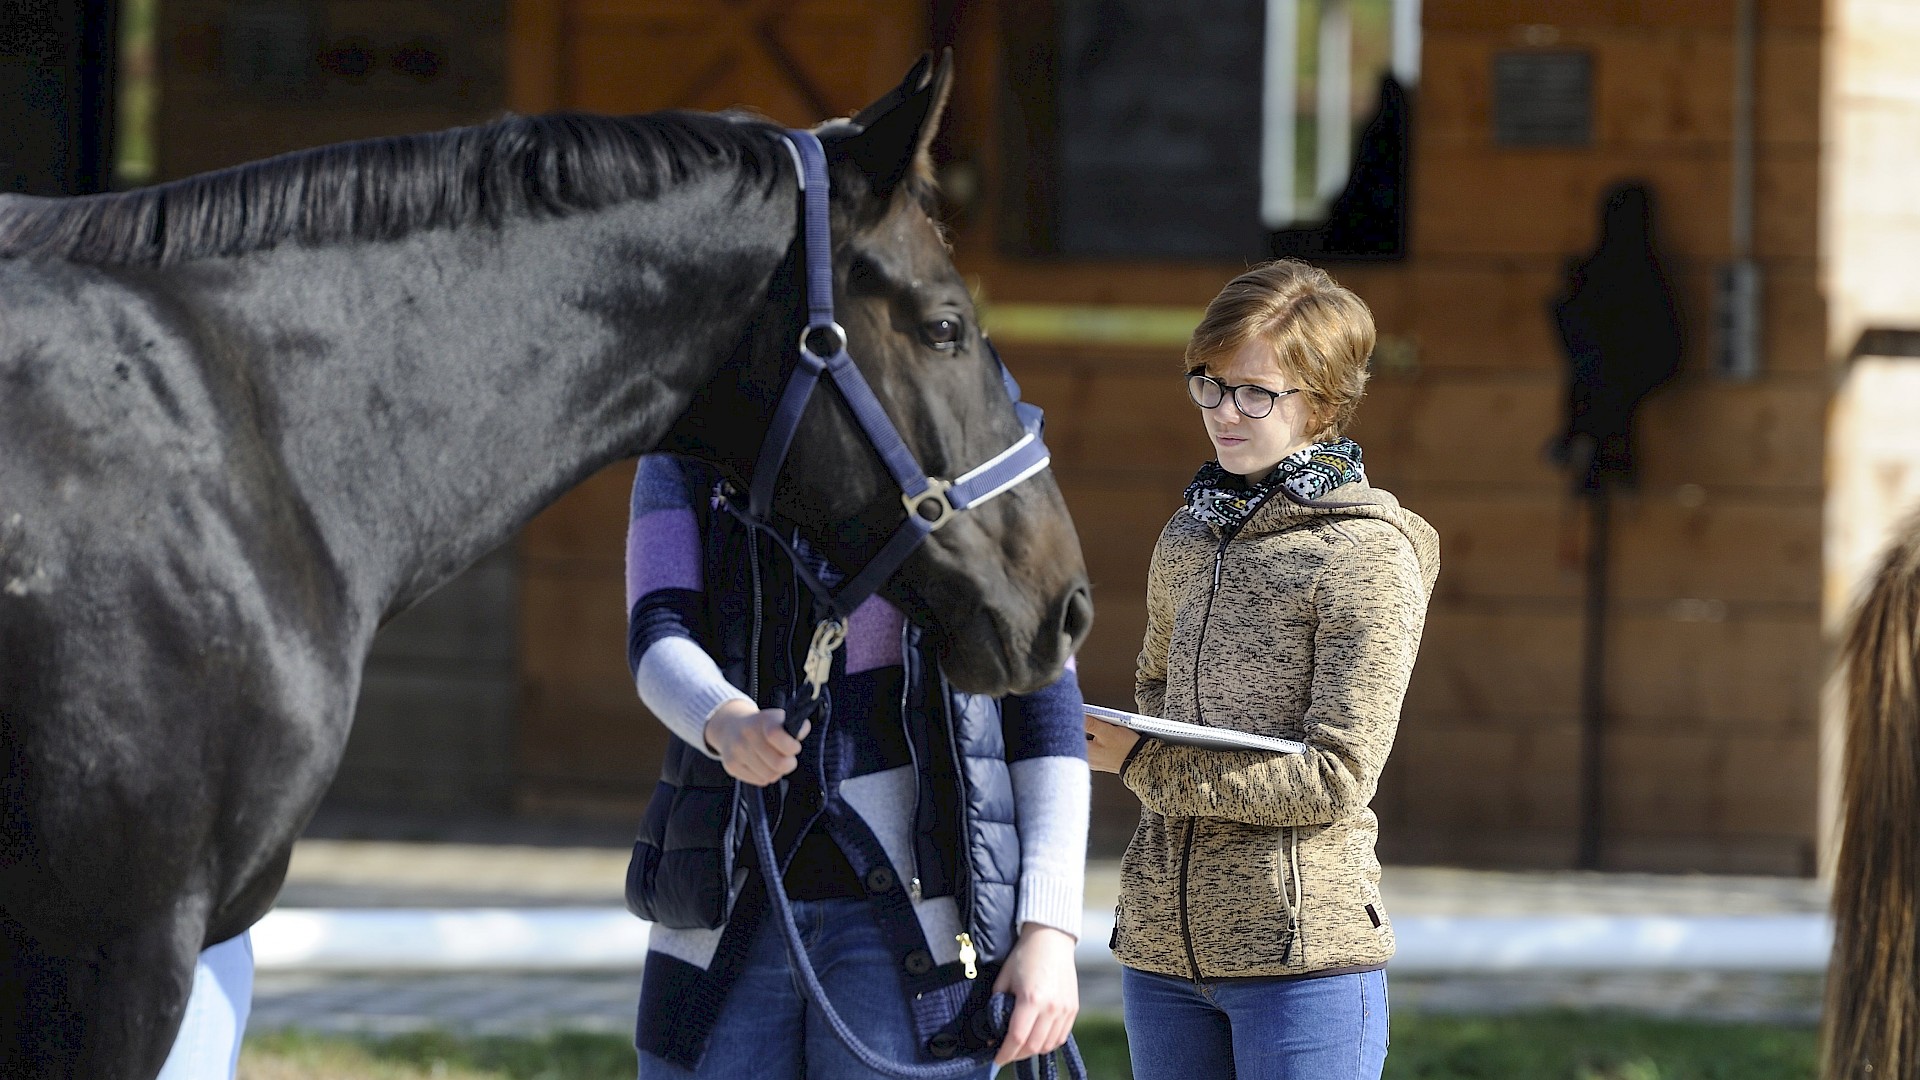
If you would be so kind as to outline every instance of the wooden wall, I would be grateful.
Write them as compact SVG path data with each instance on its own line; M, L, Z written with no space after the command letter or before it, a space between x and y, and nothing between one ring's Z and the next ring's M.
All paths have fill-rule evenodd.
M927 14L918 5L891 0L764 0L722 5L659 0L515 0L511 33L511 102L521 112L571 107L619 114L666 108L751 108L778 121L800 126L855 111L895 85L918 56L927 35ZM666 737L638 700L625 661L624 534L633 468L630 462L601 472L540 516L521 537L520 698L516 729L514 805L525 812L637 818L657 779Z
M1600 193L1620 179L1650 182L1692 341L1687 371L1644 412L1644 482L1618 511L1610 734L1611 865L1636 868L1805 873L1813 864L1829 357L1865 315L1829 322L1822 289L1865 311L1910 310L1893 237L1908 211L1874 192L1904 192L1912 163L1884 161L1891 120L1869 106L1901 79L1897 57L1857 87L1853 112L1823 113L1823 81L1834 56L1819 0L1761 0L1757 251L1766 273L1763 376L1747 384L1711 376L1710 273L1728 255L1734 0L1425 0L1422 78L1416 98L1412 256L1402 263L1329 267L1373 306L1383 331L1412 346L1379 371L1357 428L1372 474L1442 531L1443 571L1398 747L1377 800L1387 858L1519 866L1565 865L1573 856L1581 526L1564 478L1542 455L1561 415L1562 359L1544 313L1566 259L1592 247ZM942 143L957 258L991 307L1012 302L1198 308L1240 265L1080 263L1010 258L999 251L995 212L1017 163L1006 160L1008 83L1045 77L1031 55L1002 56L1024 14L1014 0L754 0L724 5L658 0L518 0L498 5L359 0L278 6L307 12L322 46L363 39L381 65L362 79L310 79L280 99L234 83L228 47L239 14L276 5L169 0L163 24L162 169L169 177L318 142L469 122L499 110L753 107L793 124L854 110L891 85L927 40L956 47L960 80ZM390 766L427 744L453 754L461 716L475 720L496 799L529 810L634 815L651 788L662 737L635 700L623 658L620 551L629 470L601 474L539 519L476 594L395 655L392 716L431 700L449 717L436 744L375 726L356 736L369 798L407 788ZM1057 472L1085 539L1100 614L1081 666L1091 700L1129 701L1147 553L1206 444L1176 381L1178 349L1019 341L1001 343L1030 397L1048 407ZM1596 78L1595 143L1579 150L1499 149L1491 139L1491 61L1496 50L1541 47L1590 49ZM461 628L488 621L513 627L518 665L488 692L440 654ZM434 81L411 85L390 64L403 25L442 44L448 64ZM1102 782L1095 850L1112 855L1133 824L1131 796ZM1898 23L1904 0L1841 0L1863 56L1877 40L1869 15ZM437 664L472 685L459 692L398 683ZM1822 239L1863 254L1837 276L1821 277ZM1838 130L1864 165L1846 172L1821 141Z
M444 128L494 118L506 103L506 0L162 0L157 38L161 84L155 125L160 179L175 178L278 153L335 142Z
M158 180L167 180L326 143L438 129L493 119L505 105L506 0L163 0L157 25L159 92L155 126ZM512 551L495 553L380 631L366 667L354 727L329 800L359 807L440 811L505 810L512 802L518 685L514 667L516 570Z
M1827 508L1825 603L1829 633L1838 638L1858 588L1888 535L1920 506L1920 377L1920 276L1913 269L1920 243L1920 203L1912 197L1920 167L1920 66L1920 7L1902 0L1835 0L1829 5L1828 74L1822 121L1826 138L1822 166L1822 287L1833 300L1827 335L1831 353L1846 364L1833 422ZM1823 717L1822 839L1825 864L1837 854L1836 833L1844 713L1839 696L1830 694Z
M1594 243L1598 193L1620 178L1649 181L1691 337L1687 370L1644 411L1642 488L1619 515L1607 767L1611 865L1641 868L1809 873L1813 865L1817 701L1821 667L1819 568L1827 375L1823 307L1816 285L1821 29L1820 0L1779 0L1760 4L1756 252L1766 279L1763 375L1738 385L1711 376L1710 274L1729 246L1734 2L1677 5L1427 2L1413 222L1415 256L1384 319L1422 342L1420 374L1379 388L1360 435L1376 446L1381 476L1442 530L1444 573L1394 769L1381 796L1388 852L1402 857L1558 864L1567 858L1573 811L1578 585L1564 484L1539 453L1559 410L1560 364L1542 309L1565 257ZM1488 137L1488 62L1494 50L1550 38L1596 57L1596 144L1578 152L1498 150Z
M1418 113L1411 258L1400 264L1331 267L1373 306L1383 331L1414 346L1377 377L1357 429L1374 476L1441 529L1444 567L1398 748L1377 800L1388 858L1524 866L1569 864L1575 835L1582 518L1543 451L1561 416L1563 360L1544 313L1566 259L1592 247L1601 192L1623 178L1650 182L1693 346L1686 373L1644 412L1644 482L1618 511L1609 748L1609 864L1632 868L1807 873L1813 861L1824 425L1828 396L1824 306L1815 282L1822 30L1819 0L1767 0L1759 58L1758 253L1766 274L1763 376L1744 384L1711 376L1710 274L1728 254L1734 3L1555 3L1548 0L1428 0ZM1177 386L1178 350L1011 340L1002 346L1031 398L1048 407L1056 470L1085 540L1099 614L1081 666L1090 699L1125 704L1144 617L1141 595L1150 545L1207 445ZM626 476L610 472L542 518L524 540L519 805L625 810L642 798L659 737L640 721L620 658L616 539ZM1015 4L933 4L931 36L957 48L960 80L943 140L957 257L991 309L996 302L1199 307L1239 265L1038 262L1001 255L993 210L1002 198L1007 25L1023 17ZM517 9L515 98L524 108L566 103L608 109L756 102L786 121L814 119L817 101L774 84L753 37L699 80L677 66L670 100L634 81L590 72L589 56L632 56L680 10L666 5L525 0ZM1490 67L1497 49L1545 46L1591 50L1597 83L1594 145L1576 150L1501 150L1490 135ZM1131 796L1104 780L1098 790L1095 850L1114 854L1133 824ZM903 64L876 64L864 95L848 84L834 111L851 110L894 79ZM864 14L924 18L917 5L874 2Z
M1562 416L1563 359L1545 313L1566 259L1594 245L1600 194L1617 180L1644 179L1654 188L1667 257L1691 336L1687 370L1643 412L1643 482L1617 511L1607 794L1609 865L1647 869L1808 873L1813 865L1824 428L1828 396L1824 309L1816 281L1822 27L1819 0L1761 3L1757 253L1766 274L1763 376L1746 384L1711 376L1711 272L1728 255L1734 3L1556 3L1545 0L1427 0L1415 127L1412 256L1402 264L1329 266L1372 305L1382 330L1416 346L1410 360L1378 372L1356 429L1373 476L1441 530L1444 565L1397 749L1377 799L1386 858L1543 867L1571 863L1576 825L1582 516L1543 450ZM1125 702L1144 615L1141 593L1147 549L1206 446L1174 380L1178 353L1034 347L1004 346L1031 396L1048 407L1057 470L1088 545L1100 614L1082 663L1091 700ZM983 227L964 237L960 257L994 301L1199 306L1237 267L1013 262L997 255ZM1591 50L1596 78L1595 143L1583 149L1523 150L1495 147L1490 126L1492 56L1497 50L1543 46ZM959 153L994 174L993 80L965 62L970 97L957 105ZM1131 827L1132 800L1114 784L1101 784L1095 836L1108 844ZM962 59L992 55L993 22L980 19Z

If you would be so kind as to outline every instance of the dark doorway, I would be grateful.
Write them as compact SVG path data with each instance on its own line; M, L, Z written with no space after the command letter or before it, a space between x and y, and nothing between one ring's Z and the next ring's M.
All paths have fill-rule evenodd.
M115 56L115 8L113 0L0 0L0 107L8 121L0 127L0 191L42 195L74 195L106 190L111 179Z

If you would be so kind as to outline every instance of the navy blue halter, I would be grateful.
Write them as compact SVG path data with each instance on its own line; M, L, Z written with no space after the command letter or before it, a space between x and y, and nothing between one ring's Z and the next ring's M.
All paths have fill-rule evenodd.
M770 536L793 553L787 540L771 524L771 507L777 481L804 412L824 374L831 381L900 489L905 519L865 567L850 575L837 589L827 587L797 556L793 561L803 581L831 612L817 628L806 664L807 687L817 699L833 653L844 640L845 622L859 605L875 593L925 539L961 513L986 502L1046 469L1051 457L1041 437L1042 416L1039 407L1020 401L1019 388L1002 362L999 370L1025 433L1010 447L968 472L949 480L928 475L905 443L847 351L847 335L834 317L828 178L824 150L813 132L796 129L786 133L798 167L804 202L803 247L809 320L797 343L797 358L769 424L750 484L746 509L731 508L741 520ZM999 356L983 335L982 340L997 362Z
M734 516L772 539L788 553L797 574L831 611L816 628L804 666L808 695L787 700L787 731L796 734L803 718L818 705L835 651L844 643L847 618L876 591L922 541L958 513L981 504L1042 471L1050 461L1040 437L1041 411L1019 400L1019 388L1002 363L1000 372L1026 433L1011 447L960 477L948 480L927 476L846 352L846 334L833 318L828 186L823 149L813 133L796 129L788 134L799 169L805 204L804 241L809 317L798 344L798 361L783 392L757 462L746 509L727 503ZM823 372L831 379L901 489L906 518L872 561L835 590L827 589L769 518L774 487L800 419ZM804 949L778 868L782 866L772 846L769 801L778 804L782 785L746 792L750 830L771 910L782 933L791 964L806 992L843 1045L870 1069L903 1080L954 1080L980 1072L982 1060L970 1057L934 1064L894 1062L863 1043L830 1002ZM1016 1063L1019 1080L1058 1080L1054 1053ZM1001 992L988 999L986 1022L1003 1037L1013 1008L1012 996ZM1071 1036L1058 1051L1071 1078L1085 1080L1084 1064Z

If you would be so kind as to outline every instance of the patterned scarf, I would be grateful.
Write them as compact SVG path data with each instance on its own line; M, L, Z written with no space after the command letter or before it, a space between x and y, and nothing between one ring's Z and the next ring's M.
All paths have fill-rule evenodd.
M1360 445L1344 437L1325 443L1316 443L1282 459L1266 479L1254 485L1223 469L1215 459L1203 464L1185 493L1187 513L1203 523L1230 530L1239 528L1272 493L1284 487L1296 501L1313 502L1339 486L1365 480Z

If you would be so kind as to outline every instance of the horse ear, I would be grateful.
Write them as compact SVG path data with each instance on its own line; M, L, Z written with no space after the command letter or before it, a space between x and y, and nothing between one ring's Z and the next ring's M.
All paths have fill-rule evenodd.
M930 54L922 57L899 86L853 117L853 129L837 142L841 152L864 172L876 197L888 200L909 171L927 180L932 178L930 151L953 82L951 49L943 51L936 68Z

